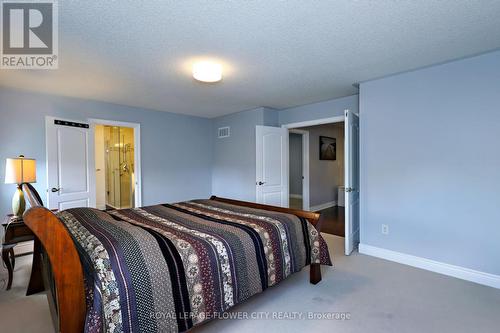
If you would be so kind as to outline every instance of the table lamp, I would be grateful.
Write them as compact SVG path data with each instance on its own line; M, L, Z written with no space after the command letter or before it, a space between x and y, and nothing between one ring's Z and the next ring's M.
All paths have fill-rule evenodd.
M12 200L12 208L14 216L21 217L25 210L25 201L23 192L21 187L23 183L36 183L36 163L35 159L24 158L21 154L18 158L6 158L5 184L17 184L17 188Z

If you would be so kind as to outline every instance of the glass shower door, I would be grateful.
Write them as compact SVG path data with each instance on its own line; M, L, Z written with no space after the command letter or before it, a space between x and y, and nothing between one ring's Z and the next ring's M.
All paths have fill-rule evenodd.
M106 126L104 130L106 150L106 204L112 208L118 209L123 208L129 208L134 207L134 153L134 132L132 128L128 128L112 126Z

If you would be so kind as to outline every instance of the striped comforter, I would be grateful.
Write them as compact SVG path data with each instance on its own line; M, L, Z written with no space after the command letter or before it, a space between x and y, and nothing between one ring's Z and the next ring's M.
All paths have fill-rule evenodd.
M226 310L286 278L311 263L331 264L326 244L314 227L304 219L292 215L237 206L210 200L196 200L170 205L166 204L140 208L104 212L88 208L77 208L64 211L57 214L71 233L80 255L85 276L87 303L86 332L170 332L185 331L196 325L216 317Z

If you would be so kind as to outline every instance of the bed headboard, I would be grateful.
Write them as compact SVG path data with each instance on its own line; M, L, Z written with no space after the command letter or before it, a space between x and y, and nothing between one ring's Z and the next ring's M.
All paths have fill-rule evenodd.
M83 272L78 254L69 233L64 225L55 214L43 206L42 198L31 184L24 183L22 188L31 207L24 215L24 221L35 235L35 243L33 251L33 266L40 266L44 286L47 293L47 299L52 319L56 332L83 332L86 307L83 280Z
M49 270L53 277L53 283L56 287L50 286L49 291L52 294L48 296L51 315L53 315L55 310L56 323L55 324L57 332L83 332L86 309L84 289L83 271L78 253L73 241L65 226L54 213L46 208L40 206L36 206L29 209L23 216L24 221L36 236L36 241L38 241L43 245L43 249L50 261L44 264L44 270ZM51 303L51 299L55 294L56 298L55 302Z
M30 205L32 207L44 206L41 198L39 194L36 190L31 184L27 183L23 183L22 185L22 189L27 198Z

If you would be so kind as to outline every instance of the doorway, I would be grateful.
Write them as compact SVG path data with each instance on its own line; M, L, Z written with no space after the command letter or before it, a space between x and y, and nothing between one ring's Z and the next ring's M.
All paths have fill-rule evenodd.
M289 170L290 208L310 210L321 214L323 219L322 232L344 237L345 233L344 206L344 121L302 127L289 130Z
M133 208L135 205L134 199L135 191L134 134L133 128L104 125L95 125L95 152L96 174L96 204L99 209L116 209Z
M132 208L141 206L140 155L140 146L139 142L140 129L139 124L118 122L102 120L91 120L94 131L95 177L96 197L96 207L103 210Z
M309 205L309 210L321 213L322 225L322 231L345 237L345 254L349 255L359 242L359 119L358 115L346 109L344 116L333 117L315 120L282 125L282 128L288 129L292 133L297 130L309 132L308 136L310 151L307 155L303 149L303 161L307 161L307 173L303 171L303 183L308 183L308 188L303 188L302 201L303 208ZM333 200L322 202L318 203L314 194L309 192L320 183L309 178L318 175L318 169L312 166L313 161L320 162L326 160L337 161L337 172L339 179L335 185L328 184L327 188ZM344 129L339 135L321 135L316 141L316 133L313 140L312 130L318 126L328 124L336 126L339 130ZM309 202L305 203L305 193L307 193ZM291 186L285 186L287 190ZM290 196L290 191L286 196ZM325 167L326 163L321 165Z

